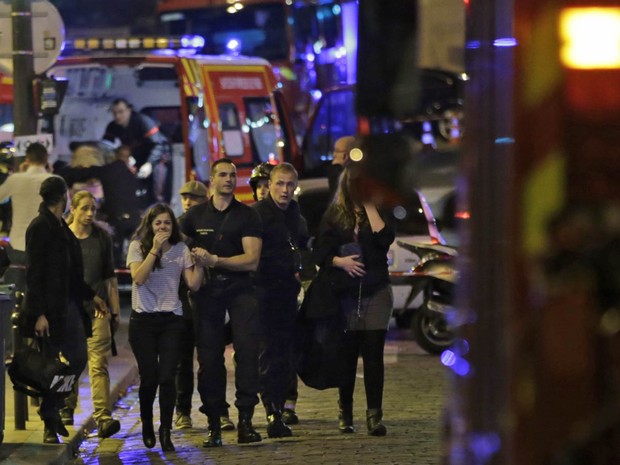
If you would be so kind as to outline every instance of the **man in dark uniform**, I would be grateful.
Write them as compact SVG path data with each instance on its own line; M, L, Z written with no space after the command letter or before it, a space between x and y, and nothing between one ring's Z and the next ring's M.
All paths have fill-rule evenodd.
M152 178L152 183L147 183L147 187L152 195L151 200L160 201L170 200L170 192L165 192L169 187L166 180L168 170L166 165L169 161L169 148L167 139L160 131L155 122L146 115L133 110L132 106L127 100L120 98L113 101L111 109L114 119L107 126L102 139L112 142L119 140L122 144L130 147L133 156L136 161L137 176L142 179ZM151 176L156 169L157 176Z
M227 310L231 321L236 367L236 406L239 412L238 443L248 443L261 441L261 437L251 425L255 406L258 402L258 356L260 329L258 305L250 272L257 270L262 242L262 226L259 214L233 197L237 181L236 168L230 159L220 159L213 163L210 180L213 197L206 203L194 206L186 214L181 224L181 230L189 239L190 248L209 266L210 275L205 285L193 295L197 316L198 390L203 404L199 410L207 415L209 426L208 438L203 442L203 447L218 447L222 445L220 418L226 411L226 369L224 364L225 336L225 315Z
M308 240L307 228L298 205L293 199L294 192L297 186L298 176L294 167L288 163L283 163L274 167L270 174L268 196L252 206L260 215L264 226L263 243L259 265L255 278L260 305L261 326L262 330L259 359L261 398L265 408L268 422L267 430L269 438L292 436L292 430L283 422L282 414L292 374L291 355L298 294L301 286L298 276L301 264L300 247L305 247Z

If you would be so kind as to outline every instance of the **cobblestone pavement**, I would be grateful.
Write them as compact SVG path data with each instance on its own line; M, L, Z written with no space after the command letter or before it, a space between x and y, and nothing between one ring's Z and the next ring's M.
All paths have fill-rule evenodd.
M201 448L207 429L206 417L196 411L200 403L197 393L194 394L193 430L174 430L172 438L177 451L163 454L158 443L154 449L147 450L142 443L136 388L131 390L115 413L122 423L121 433L104 440L89 436L82 444L77 458L70 463L74 465L162 464L220 464L224 465L243 464L340 464L344 465L373 464L404 464L427 465L440 463L441 441L440 421L447 385L446 374L437 357L426 355L411 340L390 340L386 346L385 365L384 421L389 434L381 439L366 435L365 416L365 403L362 374L359 368L354 408L356 434L341 435L337 428L337 390L318 391L300 384L300 395L297 410L301 423L293 427L294 437L284 439L267 439L264 411L261 406L257 406L253 424L263 436L263 442L247 445L237 445L235 432L223 432L224 447L215 450ZM227 397L231 404L234 397L234 380L231 360L232 352L228 349L226 354L229 378Z

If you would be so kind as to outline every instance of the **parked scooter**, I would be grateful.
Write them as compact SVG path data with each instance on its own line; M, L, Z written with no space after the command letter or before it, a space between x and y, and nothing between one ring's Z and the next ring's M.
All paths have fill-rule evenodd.
M419 260L410 272L405 273L393 279L393 283L412 286L404 305L401 309L394 309L394 314L398 323L409 322L415 339L421 348L431 354L439 354L451 346L456 336L448 322L449 313L452 309L454 298L456 283L458 275L455 262L458 253L455 248L443 245L434 245L397 241L398 246L418 256ZM411 304L417 300L421 301L419 306L410 308Z

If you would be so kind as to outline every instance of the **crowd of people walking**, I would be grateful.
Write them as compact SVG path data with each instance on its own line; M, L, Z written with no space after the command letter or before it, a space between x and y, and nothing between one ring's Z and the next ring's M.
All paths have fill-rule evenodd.
M237 430L238 444L255 443L263 439L252 423L256 406L261 403L265 413L268 438L290 437L299 419L296 412L295 330L300 300L302 252L311 250L307 224L294 197L299 175L291 163L257 165L250 180L256 202L250 206L236 200L237 166L227 157L212 163L208 185L195 181L186 182L179 191L183 213L178 219L168 203L155 203L145 211L128 244L125 263L132 278L131 313L129 321L129 340L140 374L139 401L144 446L152 449L157 443L153 414L154 402L159 395L160 414L158 436L162 451L174 451L170 430L192 428L192 394L195 385L194 360L198 362L196 387L202 404L196 409L208 417L208 431L203 447L222 447L222 430ZM115 237L97 222L98 199L90 190L78 190L69 198L71 183L100 177L106 197L116 178L134 176L127 163L129 148L118 148L114 163L96 167L72 166L59 171L65 178L50 173L44 149L32 144L26 160L30 164L23 176L41 196L29 195L28 208L40 202L38 214L29 219L16 216L11 234L23 234L24 241L14 241L13 266L25 276L26 302L20 328L27 337L48 336L80 374L88 362L95 418L101 439L119 432L121 424L112 417L108 365L113 333L119 324L120 306L114 263L118 264L127 227L138 223L134 210L128 215L106 212L117 232ZM353 402L358 356L363 357L368 433L380 437L388 432L382 420L383 370L383 348L392 306L386 256L395 232L377 205L362 194L357 183L360 169L345 156L353 145L353 137L337 141L332 181L333 196L324 216L311 253L317 266L340 274L351 285L337 292L338 309L345 322L344 371L337 398L340 433L354 433ZM44 442L57 443L73 420L76 399L75 390L66 398L52 396L43 399L40 412L45 422ZM226 394L225 347L231 342L234 351L236 426L230 417ZM18 189L10 177L0 189L0 197L14 197ZM111 207L124 208L119 196ZM127 102L116 102L120 112Z

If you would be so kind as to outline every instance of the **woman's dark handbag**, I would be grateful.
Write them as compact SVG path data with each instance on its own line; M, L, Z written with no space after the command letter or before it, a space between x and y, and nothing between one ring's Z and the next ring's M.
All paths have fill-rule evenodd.
M340 312L328 317L318 318L309 318L301 311L297 323L295 367L300 378L307 386L321 390L342 386L345 370L344 361L342 357L345 340L344 319Z
M33 397L40 397L44 394L51 393L68 396L71 392L79 374L73 373L69 363L63 359L61 354L54 350L47 338L36 338L22 348L16 351L8 369L8 373L14 385L14 389Z

